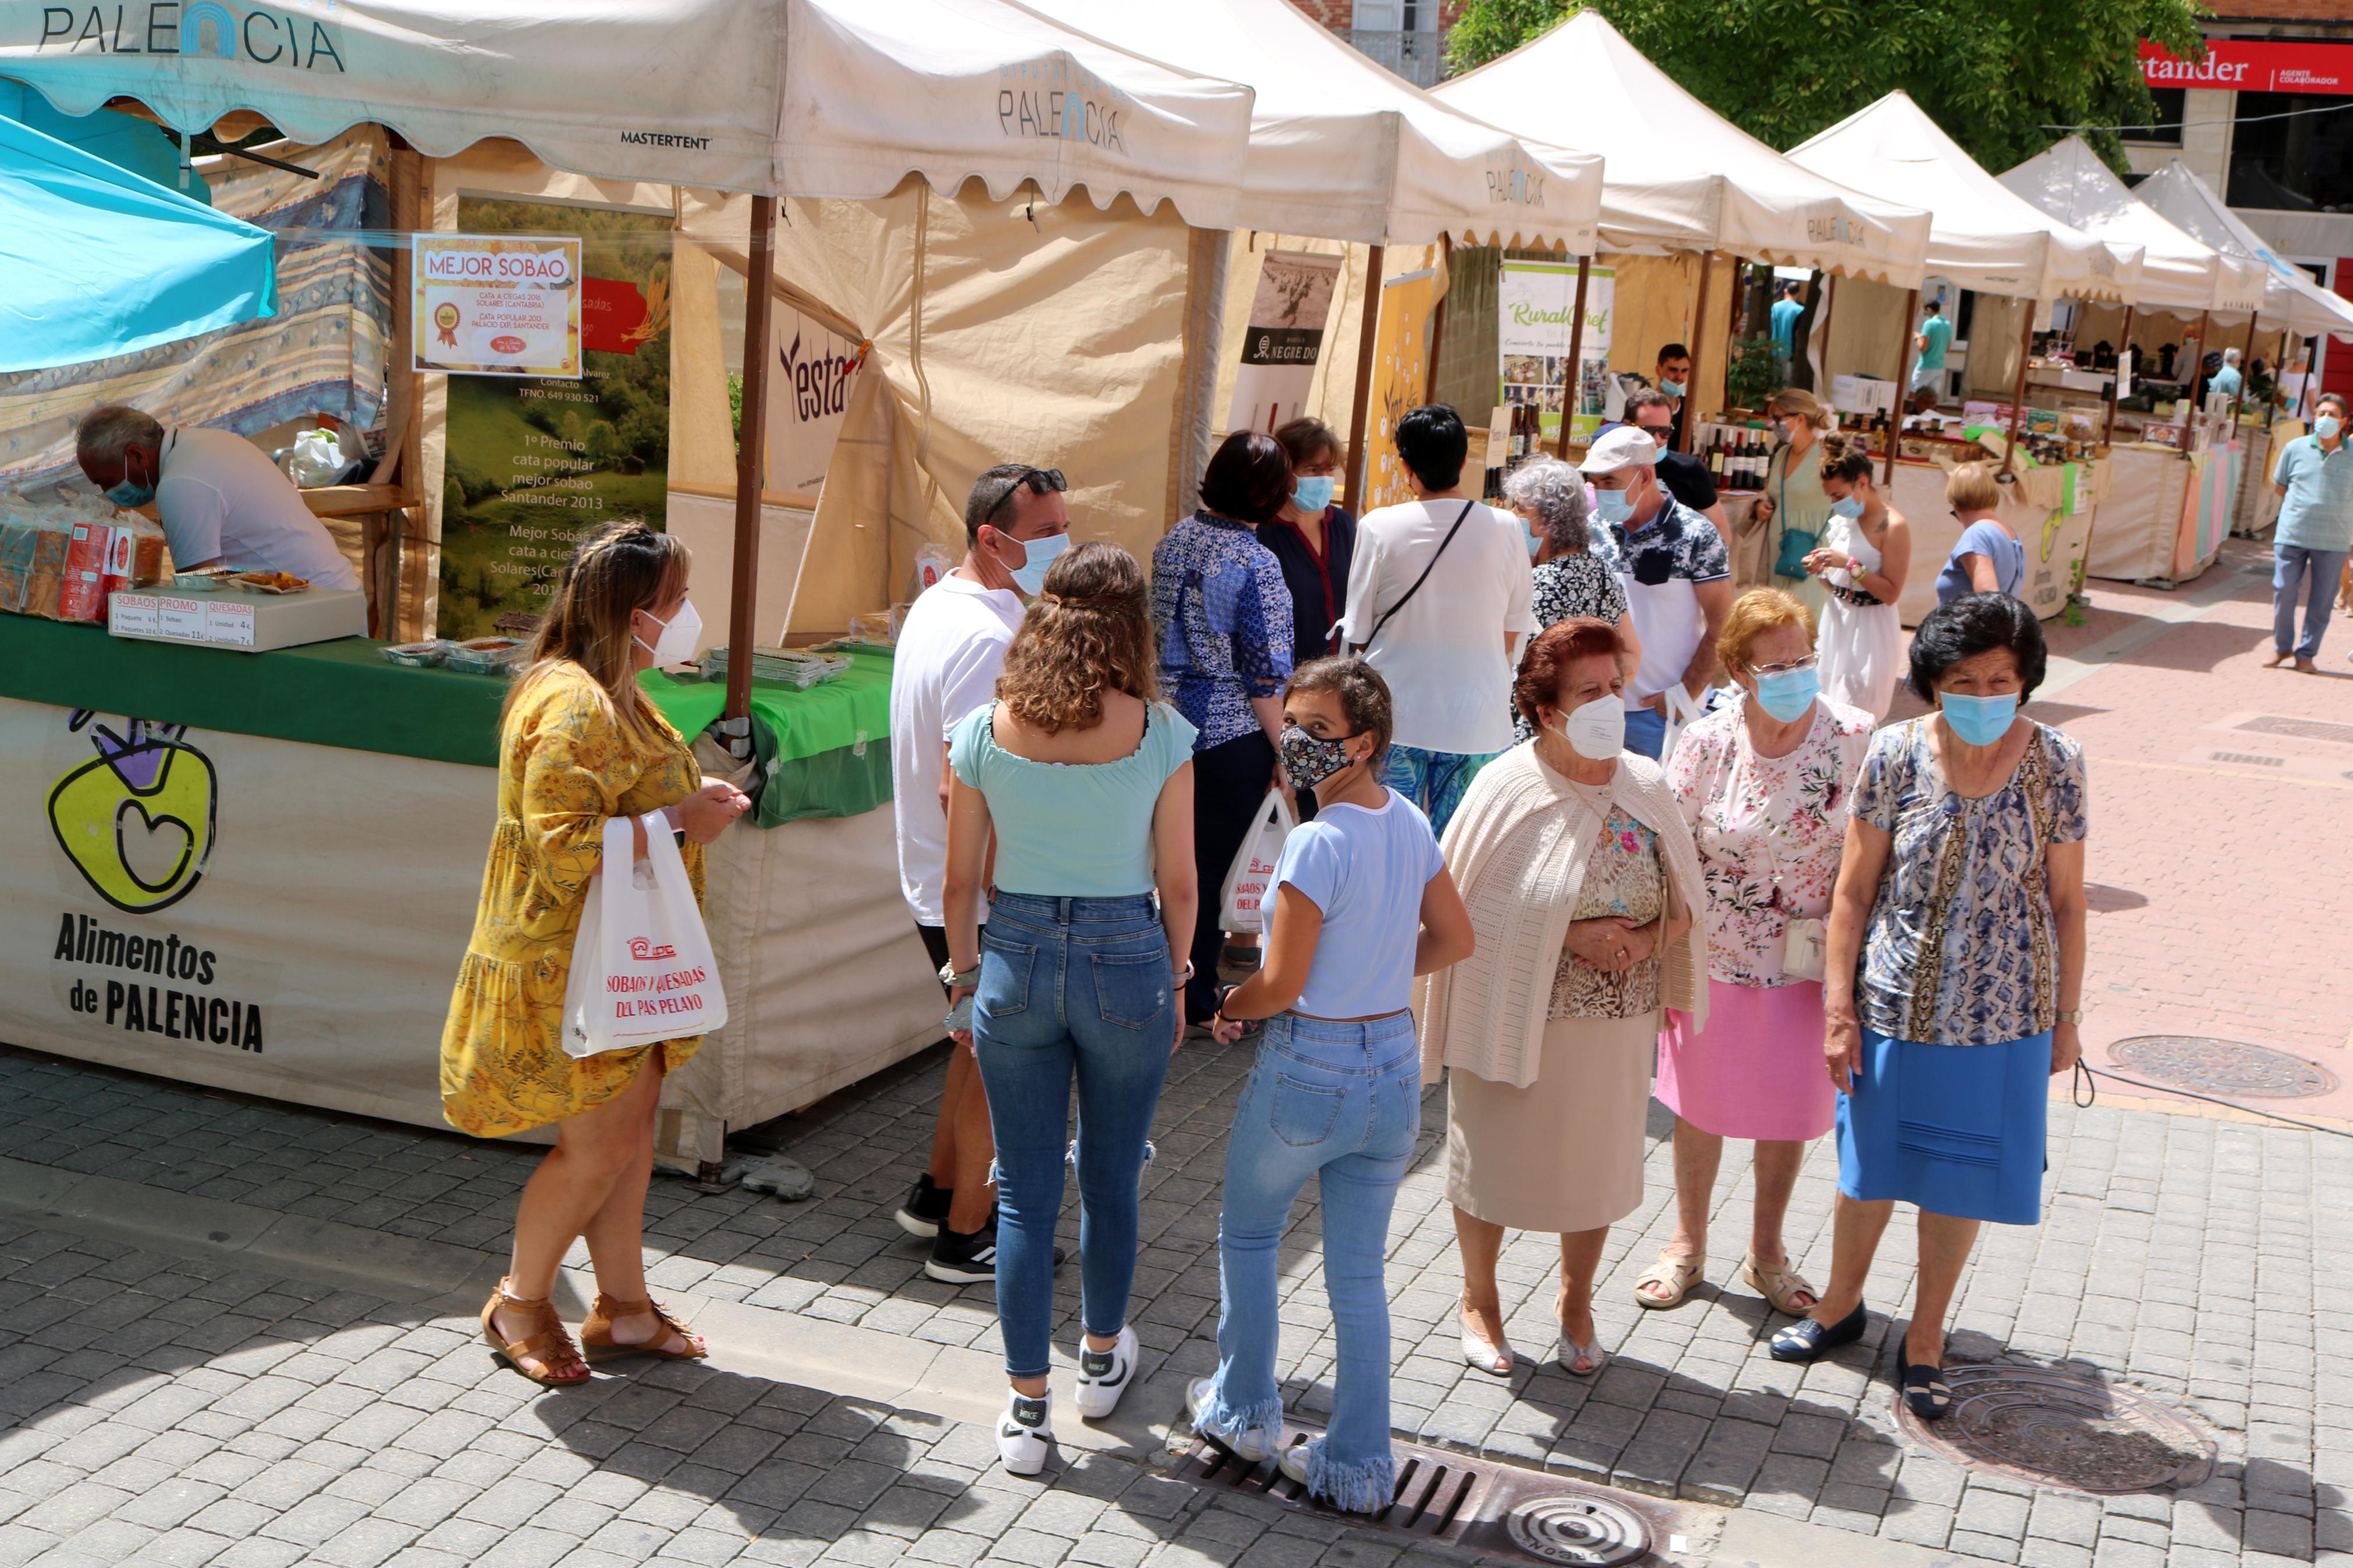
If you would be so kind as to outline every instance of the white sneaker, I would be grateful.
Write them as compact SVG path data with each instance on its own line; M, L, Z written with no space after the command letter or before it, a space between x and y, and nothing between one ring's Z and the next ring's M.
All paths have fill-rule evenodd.
M1281 1451L1278 1459L1278 1468L1284 1477L1304 1487L1308 1483L1309 1466L1308 1458L1311 1442L1303 1441Z
M1200 1426L1201 1415L1213 1394L1216 1380L1214 1374L1197 1380L1188 1388L1187 1401L1187 1414L1197 1433L1221 1446L1244 1461L1254 1464L1261 1462L1271 1455L1271 1443L1264 1433L1250 1431L1241 1432L1229 1436L1202 1432Z
M1098 1352L1088 1347L1082 1337L1080 1347L1079 1375L1073 1402L1082 1419L1095 1420L1111 1415L1133 1378L1138 1361L1138 1341L1131 1327L1123 1326L1111 1351Z
M1054 1445L1050 1392L1035 1399L1014 1392L1009 1394L1008 1407L998 1421L997 1436L1000 1458L1009 1473L1029 1477L1039 1474Z

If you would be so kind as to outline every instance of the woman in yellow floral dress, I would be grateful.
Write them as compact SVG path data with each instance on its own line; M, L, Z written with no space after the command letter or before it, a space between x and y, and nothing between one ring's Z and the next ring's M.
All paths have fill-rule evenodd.
M636 852L644 856L648 819L683 835L685 865L701 898L705 846L750 805L731 784L702 777L688 744L640 691L638 671L691 658L701 622L686 601L689 553L674 539L638 523L619 523L584 543L559 579L527 666L517 678L502 719L498 816L476 923L457 984L441 1047L440 1084L446 1119L475 1136L498 1136L555 1123L558 1140L522 1193L509 1273L481 1313L485 1339L522 1373L545 1384L585 1382L589 1360L637 1353L682 1360L704 1354L701 1342L650 1300L642 1273L641 1234L661 1077L691 1058L699 1042L690 1038L575 1058L563 1049L560 1024L575 931L603 857L605 822L617 815L637 818ZM548 1300L562 1257L584 1237L598 1279L599 1296L575 1346Z

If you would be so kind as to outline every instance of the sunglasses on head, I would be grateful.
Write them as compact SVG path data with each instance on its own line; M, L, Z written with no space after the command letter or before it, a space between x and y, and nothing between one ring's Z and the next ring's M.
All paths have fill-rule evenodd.
M1017 492L1025 488L1034 494L1041 496L1051 493L1066 492L1068 489L1066 478L1059 468L1025 468L1023 472L1009 479L987 510L987 516L993 519Z

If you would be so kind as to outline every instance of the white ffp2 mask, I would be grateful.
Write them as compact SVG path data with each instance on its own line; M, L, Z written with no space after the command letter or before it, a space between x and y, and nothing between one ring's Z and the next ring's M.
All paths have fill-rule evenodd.
M1552 727L1578 755L1591 761L1612 760L1623 750L1625 731L1625 705L1620 697L1611 693L1587 702L1557 720Z
M655 668L666 668L683 663L693 658L702 629L702 621L690 600L683 602L667 623L660 623L662 629L656 641L649 646L641 638L633 638L641 647L649 647Z

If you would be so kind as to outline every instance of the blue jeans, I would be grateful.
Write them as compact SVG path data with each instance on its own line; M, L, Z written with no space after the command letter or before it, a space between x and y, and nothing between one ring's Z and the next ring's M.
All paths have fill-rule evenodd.
M1457 753L1392 744L1382 767L1381 783L1411 802L1425 814L1434 834L1441 836L1476 773L1500 753Z
M2274 583L2274 646L2275 652L2306 659L2316 658L2322 637L2331 617L2335 595L2348 552L2316 550L2286 543L2276 544ZM2301 642L2295 638L2297 601L2304 599L2304 629ZM2308 572L2309 582L2299 583Z
M1078 1122L1075 1154L1081 1196L1082 1320L1088 1332L1115 1336L1125 1322L1138 1241L1139 1184L1150 1128L1176 1035L1173 972L1165 930L1151 898L1054 898L997 892L981 937L981 967L973 1010L976 1053L991 1117L998 1188L997 1302L1009 1376L1045 1376L1050 1369L1054 1237L1064 1191L1071 1081L1077 1080Z
M1390 1344L1383 1263L1395 1194L1410 1163L1420 1121L1419 1064L1412 1016L1403 1012L1368 1023L1341 1023L1287 1014L1268 1020L1229 1139L1219 1236L1222 1303L1217 1387L1202 1412L1201 1427L1227 1437L1256 1430L1279 1442L1282 1408L1275 1372L1280 1327L1277 1299L1278 1247L1298 1193L1312 1175L1320 1180L1324 1272L1336 1340L1333 1418L1309 1458L1309 1490L1343 1509L1366 1512L1388 1504L1395 1490L1389 1411Z
M1636 706L1630 703L1626 710L1624 745L1626 750L1657 761L1663 742L1666 721L1662 712L1646 706Z

